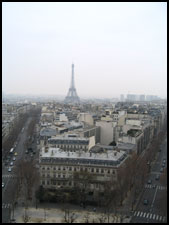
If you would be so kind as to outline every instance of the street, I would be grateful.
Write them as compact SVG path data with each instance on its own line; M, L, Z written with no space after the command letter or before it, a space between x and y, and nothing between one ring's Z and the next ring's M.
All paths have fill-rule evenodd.
M8 165L4 165L4 163L3 162L2 169L2 181L5 185L2 189L2 222L5 223L9 222L10 216L10 212L15 193L15 188L14 190L16 180L13 171L15 165L18 161L23 159L25 154L24 143L27 138L27 128L31 120L31 117L29 117L25 124L23 132L21 132L18 136L17 144L14 152L16 152L19 154L15 157L16 159L16 160L12 162L14 163L13 166L10 166L10 162L12 161L13 157L13 155L11 155ZM8 168L11 167L11 172L8 172Z
M160 179L156 181L156 175L161 175L160 168L162 167L163 159L166 158L167 160L167 137L163 143L162 143L161 147L162 151L157 153L157 157L155 161L155 162L152 163L152 168L148 180L150 180L153 182L150 184L145 183L145 187L139 203L138 204L136 209L133 213L131 222L134 223L156 223L167 222L167 218L163 215L163 212L159 206L160 204L161 195L162 195L165 190L166 192L167 187L160 184ZM143 203L145 199L148 200L148 205L144 205ZM155 187L153 186L156 185Z

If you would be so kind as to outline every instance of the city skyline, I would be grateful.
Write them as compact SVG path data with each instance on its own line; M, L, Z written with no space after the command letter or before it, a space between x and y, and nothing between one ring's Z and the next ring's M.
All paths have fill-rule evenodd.
M2 60L3 64L2 75L2 91L7 94L57 95L66 96L70 85L71 77L71 64L75 63L75 84L79 97L98 97L109 98L118 97L122 94L151 95L156 95L162 98L166 98L167 92L167 69L166 54L167 46L166 25L167 18L166 9L167 3L161 3L57 3L2 3L2 14L3 23L2 32Z

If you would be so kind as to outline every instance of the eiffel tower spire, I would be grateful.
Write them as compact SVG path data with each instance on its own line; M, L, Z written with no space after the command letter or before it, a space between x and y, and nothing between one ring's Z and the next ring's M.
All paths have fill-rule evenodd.
M65 99L65 103L79 103L80 101L80 100L77 94L75 86L74 77L74 64L72 64L72 73L71 84L67 95Z

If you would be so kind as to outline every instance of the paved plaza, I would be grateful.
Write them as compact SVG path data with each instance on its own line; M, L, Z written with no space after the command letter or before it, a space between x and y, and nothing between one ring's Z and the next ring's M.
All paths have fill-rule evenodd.
M64 223L64 219L65 211L64 209L48 208L38 208L38 209L30 207L31 208L26 209L23 207L17 207L15 210L14 214L15 222L18 223L23 223L27 217L28 223ZM73 222L78 223L84 223L88 218L88 222L91 223L95 222L99 222L99 218L103 218L103 213L96 212L85 210L79 210L75 209L69 211L69 215L70 217L74 214L75 221ZM116 215L110 214L109 216L109 220L112 223L120 223L121 220L121 216L120 215ZM108 220L108 216L105 216L105 222L107 222ZM25 216L26 214L26 218Z

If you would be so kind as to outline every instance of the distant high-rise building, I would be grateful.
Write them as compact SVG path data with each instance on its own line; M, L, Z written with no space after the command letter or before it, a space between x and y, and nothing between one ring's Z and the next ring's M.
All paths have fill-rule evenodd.
M133 94L128 94L127 96L127 100L130 101L136 101L137 100L137 96Z
M138 100L142 101L145 101L145 95L140 95L140 99Z
M120 96L120 101L123 102L124 100L124 95L122 93Z
M147 101L159 100L160 98L158 96L152 95L147 95L146 98Z
M79 103L80 101L80 100L77 94L75 86L74 77L74 64L72 64L72 73L71 84L67 95L65 99L65 103Z

